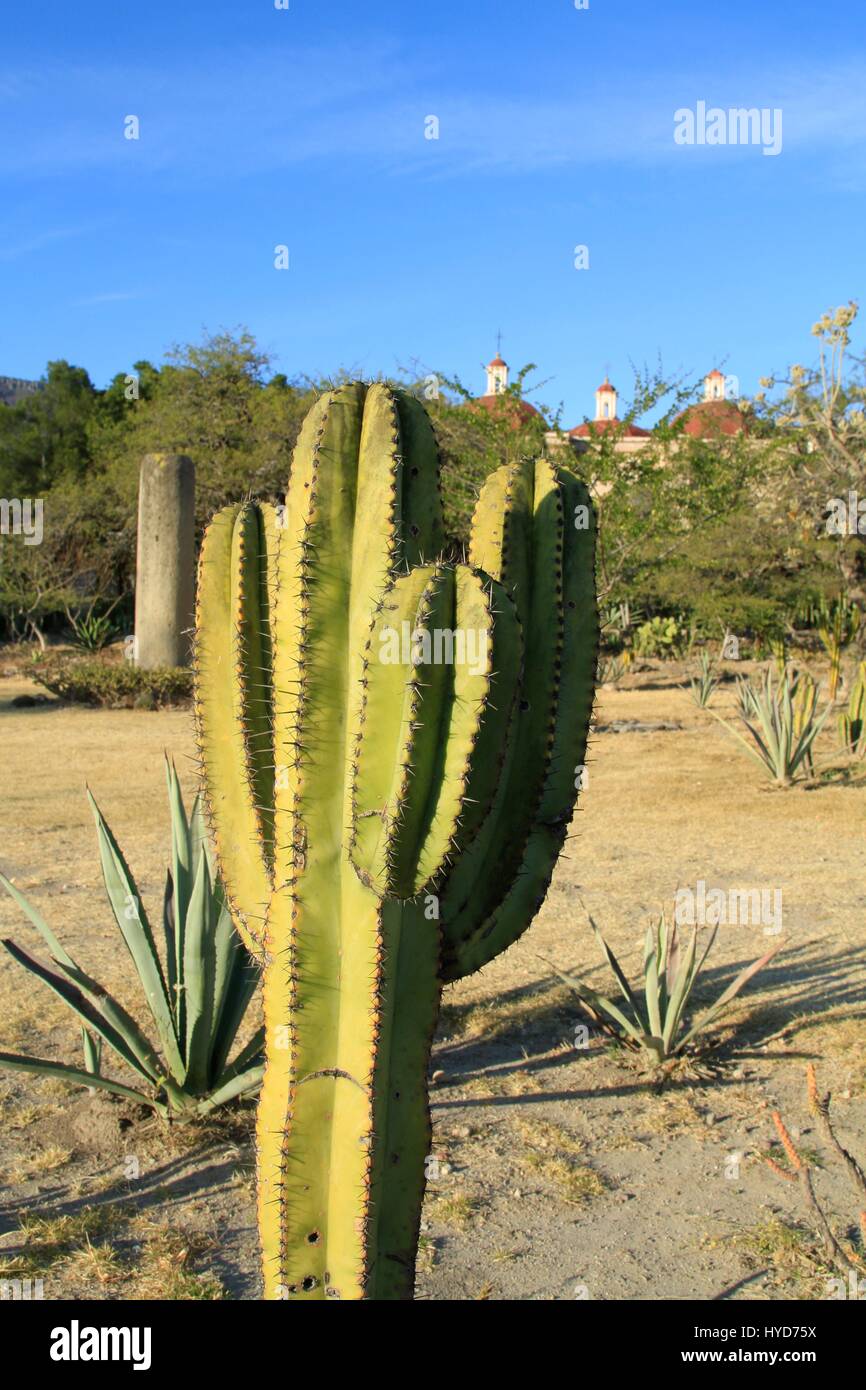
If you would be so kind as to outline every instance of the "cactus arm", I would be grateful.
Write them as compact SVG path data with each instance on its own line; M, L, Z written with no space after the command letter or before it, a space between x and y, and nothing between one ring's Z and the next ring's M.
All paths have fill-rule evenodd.
M489 917L445 954L442 970L443 980L448 984L477 971L516 941L530 925L543 901L567 832L544 826L534 828L527 842L519 869L506 894Z
M477 571L483 582L492 630L489 646L489 687L479 731L473 747L468 779L456 838L461 852L470 845L489 815L494 804L514 729L523 668L523 636L514 603L502 585Z
M233 707L236 726L241 730L245 780L257 838L268 869L267 880L270 887L274 850L273 771L271 748L273 726L269 610L273 574L278 566L279 535L274 508L244 505L235 520L232 539L231 570L232 583L231 604L235 625L234 650L237 679L233 683Z
M550 465L543 461L499 470L484 485L474 521L471 554L513 597L522 626L525 653L518 711L495 801L484 825L451 874L443 890L443 921L447 952L454 948L497 908L518 873L538 809L551 752L561 663L563 506L556 477ZM488 488L494 500L492 525L488 523L491 506Z
M495 787L498 744L504 739L517 685L520 662L520 635L514 608L499 585L467 567L422 566L398 578L386 593L374 621L363 678L364 700L362 723L356 745L351 856L362 880L383 896L411 899L431 885L465 841L464 817L472 828L487 809ZM492 708L493 685L502 708Z
M476 792L489 742L484 736L494 727L496 714L491 708L495 670L505 666L512 679L512 701L518 672L506 665L511 653L506 639L517 636L513 612L495 613L497 597L488 578L460 564L454 571L454 622L455 660L444 667L448 677L447 703L435 737L436 760L431 769L432 795L429 799L419 843L413 893L421 892L435 881L465 841L464 813L476 804L469 801L472 786ZM497 686L498 695L508 704L505 678Z
M361 879L383 896L393 891L397 897L412 897L412 890L406 880L413 870L406 862L413 846L411 833L405 825L412 772L412 744L419 722L426 716L421 707L427 693L426 717L433 718L432 704L441 700L440 682L431 691L428 682L432 671L427 665L408 666L410 636L426 625L431 605L442 587L435 567L425 565L399 577L381 599L365 649L366 654L361 681L363 695L354 748L354 775L352 793L350 855Z
M227 898L238 930L251 953L261 959L264 916L271 889L270 873L258 836L262 825L250 784L248 752L243 725L239 723L235 691L243 686L249 674L238 651L237 630L240 617L232 601L238 597L233 565L235 524L243 508L232 505L219 512L206 531L199 563L197 615L195 719L206 793L206 810L213 834Z
M596 519L590 495L585 485L566 469L560 469L565 518L562 591L564 634L561 656L559 697L554 726L553 745L539 815L543 823L569 823L582 777L593 709L600 636L595 586Z
M531 922L543 900L568 831L582 777L593 704L599 637L594 581L595 521L591 500L583 483L562 469L559 476L565 522L561 567L561 598L565 633L558 661L559 689L545 782L517 873L498 905L469 934L449 945L443 971L445 980L455 980L478 969L516 940Z
M442 552L446 543L439 486L440 463L437 442L426 411L419 401L404 392L396 394L396 407L399 423L401 453L407 462L402 481L403 501L402 514L405 521L401 529L402 561L409 568L435 560Z

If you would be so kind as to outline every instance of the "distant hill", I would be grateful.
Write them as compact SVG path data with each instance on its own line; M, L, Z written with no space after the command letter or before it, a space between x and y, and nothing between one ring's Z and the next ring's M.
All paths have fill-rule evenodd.
M39 382L0 376L0 403L7 405L13 405L25 397L34 393L39 389Z

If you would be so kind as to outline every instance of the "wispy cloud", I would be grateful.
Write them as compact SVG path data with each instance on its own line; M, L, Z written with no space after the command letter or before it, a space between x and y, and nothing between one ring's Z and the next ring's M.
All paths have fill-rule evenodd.
M145 298L143 292L135 291L119 291L117 292L105 292L79 298L71 301L71 307L88 307L114 303L126 302Z
M673 111L703 99L710 105L782 108L785 152L790 157L821 151L838 174L856 178L864 162L855 153L866 141L866 65L857 59L821 69L738 65L736 72L655 70L651 79L635 78L633 71L573 74L565 84L551 80L552 95L534 89L506 95L474 86L469 96L446 73L414 60L392 43L317 52L241 50L228 63L223 53L157 71L144 67L52 68L0 73L0 169L7 175L36 176L80 170L123 170L132 175L182 172L185 178L237 177L320 160L438 176L509 175L617 161L626 164L755 157L754 149L684 149L673 144ZM125 140L122 121L131 113L141 118L141 140ZM424 140L424 118L433 113L440 119L440 139Z
M37 253L60 241L88 235L94 228L89 227L64 227L44 230L22 240L7 242L6 237L0 229L0 261L6 262Z

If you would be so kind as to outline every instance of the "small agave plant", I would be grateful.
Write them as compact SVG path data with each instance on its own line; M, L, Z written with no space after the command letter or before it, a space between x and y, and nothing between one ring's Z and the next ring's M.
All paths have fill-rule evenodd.
M198 798L188 819L174 765L166 761L172 832L171 867L167 873L163 910L164 968L134 880L119 847L92 796L87 792L96 821L103 879L114 918L130 954L159 1038L159 1051L129 1013L76 963L32 904L0 873L0 882L40 933L53 959L48 966L8 938L1 943L11 957L58 995L81 1019L85 1068L0 1051L0 1066L58 1078L71 1084L99 1088L147 1105L165 1118L201 1116L260 1086L263 1070L264 1031L260 1028L229 1064L229 1056L258 980L258 972L234 927L212 867ZM137 1077L136 1087L101 1075L102 1044L106 1044Z
M690 689L692 698L699 708L707 708L719 684L719 677L716 671L714 663L707 652L702 652L698 675L690 677Z
M817 685L807 672L794 675L786 668L777 681L768 669L759 688L746 681L739 681L738 692L739 716L748 733L748 739L716 711L707 710L736 737L750 755L759 763L778 786L789 787L803 772L811 776L813 769L813 746L832 708L829 702L822 713L818 712L819 694Z
M780 949L779 945L741 971L715 1002L685 1025L685 1018L694 986L715 940L717 928L713 929L700 955L696 928L684 950L675 924L669 925L663 913L656 925L647 928L643 967L643 999L631 986L624 972L591 916L589 922L619 988L627 1009L552 965L554 972L576 995L592 1023L620 1045L658 1066L684 1054L721 1016L752 977L760 971Z
M860 757L866 756L866 662L860 662L857 676L851 687L848 704L838 721L839 740L845 752Z

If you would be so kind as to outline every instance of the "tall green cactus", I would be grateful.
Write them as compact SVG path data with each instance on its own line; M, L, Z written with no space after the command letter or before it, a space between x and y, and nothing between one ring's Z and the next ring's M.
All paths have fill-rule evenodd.
M593 510L585 487L547 460L504 466L487 479L475 511L468 565L444 562L436 442L424 408L412 396L384 385L352 383L320 398L306 419L296 447L285 509L247 503L220 511L206 533L199 567L196 708L206 794L222 877L239 931L263 964L267 1059L258 1117L259 1216L266 1298L411 1299L430 1130L426 1072L442 986L483 966L524 932L543 899L572 815L585 754L597 656Z

